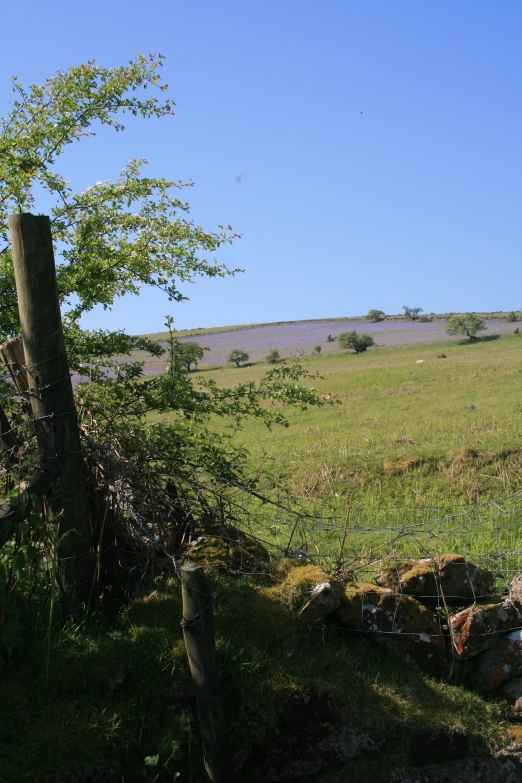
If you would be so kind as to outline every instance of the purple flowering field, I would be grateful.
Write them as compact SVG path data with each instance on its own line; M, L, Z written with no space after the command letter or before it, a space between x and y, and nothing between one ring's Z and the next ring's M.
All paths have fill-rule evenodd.
M378 346L389 346L463 339L459 337L449 338L445 331L446 321L436 321L425 323L401 321L386 321L375 323L347 320L277 324L209 334L184 338L180 337L181 342L195 341L211 349L205 353L205 361L199 365L225 365L230 351L234 349L244 349L249 355L249 360L253 362L263 360L268 350L274 348L278 349L283 357L289 357L299 351L310 355L315 345L321 345L323 354L339 350L337 342L327 343L327 336L336 337L343 332L354 330L372 335ZM483 335L508 333L513 330L513 325L501 319L486 320L487 330ZM147 362L145 369L146 375L161 372L165 363L165 357L158 361ZM160 342L165 348L167 342Z

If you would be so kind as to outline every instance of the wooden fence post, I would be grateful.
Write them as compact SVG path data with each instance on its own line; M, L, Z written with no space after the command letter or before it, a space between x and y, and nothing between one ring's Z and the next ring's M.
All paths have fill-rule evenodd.
M190 562L180 566L183 604L183 632L196 696L206 772L211 783L230 783L232 779L232 764L225 710L223 704L218 671L210 590L202 566L196 563Z
M17 214L8 217L12 250L29 397L32 415L37 426L41 469L56 476L53 508L54 512L64 512L60 528L61 539L58 555L58 577L63 591L73 604L88 602L94 570L91 548L91 530L78 424L63 335L57 287L50 221L48 217L29 214Z

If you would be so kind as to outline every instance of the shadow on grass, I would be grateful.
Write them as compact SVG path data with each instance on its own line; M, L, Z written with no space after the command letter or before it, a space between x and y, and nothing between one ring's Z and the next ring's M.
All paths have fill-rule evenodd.
M485 343L495 341L501 338L501 334L495 334L491 335L488 335L480 337L468 338L458 341L457 345L473 345L481 343Z
M157 781L163 783L176 772L189 779L188 759L191 755L194 783L204 781L196 715L180 622L181 600L178 583L169 583L141 597L115 617L66 626L55 640L51 658L51 675L48 689L43 688L44 642L33 642L6 673L0 696L2 758L0 762L0 780L37 780L41 783L86 783L92 779L102 783L152 781L158 769L146 767L145 757L159 754L169 736L180 748ZM233 748L247 759L253 746L268 748L282 730L282 704L290 694L329 693L335 706L336 719L380 739L392 741L377 754L368 758L368 776L358 778L359 783L388 781L392 771L407 766L407 743L410 733L427 728L446 729L463 724L477 744L482 745L493 721L477 697L425 677L367 637L334 628L306 625L257 587L218 578L212 581L217 648ZM188 714L193 728L190 735L179 724Z

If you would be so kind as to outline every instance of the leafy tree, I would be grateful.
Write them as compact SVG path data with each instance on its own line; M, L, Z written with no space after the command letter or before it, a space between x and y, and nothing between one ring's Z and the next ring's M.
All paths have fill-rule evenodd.
M367 334L358 334L357 331L350 331L339 335L338 340L340 346L345 349L351 349L358 353L365 352L367 349L375 344L373 337Z
M178 347L181 362L188 372L190 372L192 363L196 365L204 356L204 348L196 342L190 342L184 343L178 342Z
M484 319L475 313L467 313L460 315L453 315L447 320L446 331L450 335L465 335L471 340L475 339L478 332L487 329Z
M145 160L131 160L116 179L98 182L82 193L73 193L55 163L69 146L93 134L93 128L101 124L123 132L122 114L156 119L173 114L173 100L162 97L167 87L160 79L161 56L139 57L120 68L102 69L91 62L59 73L41 85L25 88L14 78L15 99L0 128L0 343L20 332L7 220L8 213L37 211L37 194L45 190L50 212L57 263L57 279L70 367L81 373L89 363L91 379L76 388L91 488L91 520L95 537L102 530L113 541L132 525L142 525L139 536L131 532L119 552L138 547L138 539L151 535L174 553L187 532L217 519L234 520L238 491L254 493L257 481L248 465L248 454L231 443L231 435L210 430L210 417L227 417L237 424L248 415L266 423L288 426L281 405L309 406L322 404L316 392L301 383L309 374L297 363L277 366L262 378L221 390L211 379L195 387L189 375L186 350L174 335L171 316L167 320L169 339L167 370L163 376L142 378L144 365L139 361L116 362L113 358L140 348L158 357L165 351L158 343L118 331L81 329L80 316L100 304L109 310L120 296L139 293L144 284L162 289L170 300L181 301L180 285L200 277L224 277L238 272L207 258L239 236L229 227L206 232L189 220L189 205L174 194L194 183L147 177L142 172ZM3 487L17 487L18 475L29 470L37 451L34 435L23 445L26 464L13 470L0 455L0 477ZM9 383L1 383L0 402L13 422L23 421L24 412ZM169 411L169 424L150 425L145 416L149 411ZM133 568L110 568L103 546L101 574L139 573ZM248 359L246 352L239 350L239 362Z
M318 354L319 355L321 354L322 350L322 346L320 345L316 345L313 350L313 352Z
M265 357L266 361L271 364L275 364L280 361L281 361L281 357L280 353L278 349L270 349L267 353ZM229 361L231 361L230 358L229 356ZM248 360L248 355L247 358Z
M382 321L385 317L384 311L375 309L371 309L365 317L368 321L373 322L378 322Z
M235 363L238 368L240 363L248 361L250 355L243 349L233 349L228 356L228 362Z
M424 310L420 307L416 307L402 306L403 311L405 316L412 320L416 320L418 316Z
M507 314L506 318L507 322L513 323L518 321L518 317L516 312L512 311Z

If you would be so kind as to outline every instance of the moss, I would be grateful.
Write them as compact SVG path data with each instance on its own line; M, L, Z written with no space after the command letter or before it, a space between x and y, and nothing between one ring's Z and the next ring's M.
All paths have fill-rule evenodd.
M248 569L260 562L266 562L269 558L268 552L260 542L231 525L215 525L202 531L200 535L196 535L193 541L185 548L184 555L186 559L216 567L223 568L234 571Z
M297 561L287 558L277 563L272 569L272 577L277 582L273 586L266 588L264 592L269 598L274 599L283 604L286 608L294 611L300 609L306 601L310 599L311 593L316 586L322 583L331 581L323 570L312 564L301 564Z

